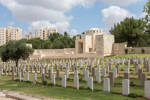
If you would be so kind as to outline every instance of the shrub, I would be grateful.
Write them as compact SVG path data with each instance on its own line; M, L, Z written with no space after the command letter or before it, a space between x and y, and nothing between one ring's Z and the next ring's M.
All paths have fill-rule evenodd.
M43 83L42 81L43 85L47 85L47 81L43 81Z
M131 93L127 96L133 98L137 98L139 96L133 93Z
M133 82L130 82L130 86L135 86L137 85Z

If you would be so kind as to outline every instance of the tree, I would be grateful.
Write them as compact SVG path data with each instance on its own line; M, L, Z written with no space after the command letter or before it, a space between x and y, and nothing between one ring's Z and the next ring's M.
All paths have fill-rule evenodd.
M68 33L66 32L63 33L65 34L56 33L50 34L48 38L48 40L43 40L39 38L29 39L31 40L22 40L25 41L27 43L33 44L32 45L33 49L59 49L70 48L74 48L75 46L75 35L74 37L70 37Z
M146 33L149 33L150 35L150 1L148 0L144 7L144 13L146 14L145 18L146 24L147 22L146 29Z
M21 41L11 41L8 43L3 47L2 46L1 53L1 57L3 62L8 62L6 61L12 60L16 62L16 67L18 67L18 61L21 59L26 60L29 56L29 55L33 53L33 49L25 45L27 44L25 42L20 40Z
M147 45L146 40L144 38L146 34L144 33L145 25L146 25L144 21L142 20L144 19L135 19L132 17L130 18L123 19L125 20L121 22L114 25L115 26L111 28L110 33L114 35L115 37L115 42L119 43L122 42L128 42L128 46L132 46L135 47L140 46L144 46L144 44Z
M64 36L68 37L69 36L67 32L64 32Z

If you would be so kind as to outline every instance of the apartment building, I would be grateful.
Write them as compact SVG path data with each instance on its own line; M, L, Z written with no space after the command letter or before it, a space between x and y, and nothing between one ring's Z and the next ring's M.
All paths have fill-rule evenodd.
M7 32L6 28L0 28L0 46L6 44L6 32Z
M6 38L8 43L10 40L21 40L22 38L22 29L21 28L17 28L10 26L8 26L7 30L7 34L6 35L7 37Z
M11 40L21 40L22 38L22 29L21 28L11 27L13 26L8 26L8 28L0 28L0 46L5 44Z
M38 38L42 39L43 40L48 40L49 35L55 33L57 33L58 32L56 27L46 27L44 28L39 28L35 30L35 37Z

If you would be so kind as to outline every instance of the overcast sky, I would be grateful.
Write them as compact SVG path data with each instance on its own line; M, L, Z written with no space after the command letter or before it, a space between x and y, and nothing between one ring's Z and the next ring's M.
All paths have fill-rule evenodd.
M49 26L57 27L60 33L61 32L67 31L71 34L69 35L74 35L78 33L81 33L90 28L100 28L108 32L111 27L116 23L122 21L125 17L129 17L133 16L137 18L144 16L143 12L143 7L147 0L0 0L0 10L1 14L0 19L0 27L6 27L9 25L16 26L22 28L24 33L27 32L32 31L36 28L40 27Z

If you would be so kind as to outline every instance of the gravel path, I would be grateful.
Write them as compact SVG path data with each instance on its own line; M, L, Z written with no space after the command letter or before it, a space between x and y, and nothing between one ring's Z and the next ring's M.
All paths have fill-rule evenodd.
M6 90L4 91L0 91L0 100L19 100L17 99L22 100L63 100L61 99L57 99L42 97L43 98L39 97L34 97L30 95L26 95L26 94L12 91L8 91Z
M8 98L7 98L5 94L2 92L0 92L0 100L14 100L16 99Z

